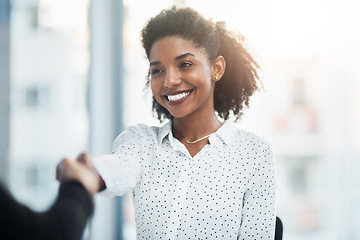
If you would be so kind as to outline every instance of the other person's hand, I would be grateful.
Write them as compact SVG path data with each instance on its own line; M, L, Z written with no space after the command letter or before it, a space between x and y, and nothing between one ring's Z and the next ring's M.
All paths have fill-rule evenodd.
M91 155L87 153L81 153L77 159L64 158L57 166L56 177L60 182L65 182L69 181L74 180L78 181L84 185L84 186L92 197L96 192L102 191L105 187L105 183L104 182L93 165Z

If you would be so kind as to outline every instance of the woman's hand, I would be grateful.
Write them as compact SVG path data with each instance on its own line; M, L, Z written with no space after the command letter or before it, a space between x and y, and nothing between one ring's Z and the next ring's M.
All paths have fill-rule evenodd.
M58 164L56 174L56 178L61 182L65 182L69 181L74 180L78 181L84 185L84 186L92 197L96 193L106 188L103 180L95 168L92 161L91 155L87 153L81 153L77 159L73 159L65 158Z

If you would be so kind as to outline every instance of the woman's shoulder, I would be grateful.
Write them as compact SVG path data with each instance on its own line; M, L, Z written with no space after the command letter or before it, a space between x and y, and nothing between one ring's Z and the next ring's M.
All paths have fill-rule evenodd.
M156 138L163 132L169 131L167 130L172 128L167 125L169 124L164 124L163 126L159 126L143 124L134 124L136 125L131 125L125 128L124 131L121 132L119 136L129 136L145 138L151 138L155 137Z
M272 162L273 154L273 149L271 144L269 140L259 134L255 133L255 132L243 129L235 124L233 128L233 134L231 144L228 146L233 149L237 149L238 150L233 152L237 152L241 154L246 154L247 157L252 156L252 162L257 163L265 161Z
M248 140L248 141L261 143L266 144L270 144L270 142L263 136L248 130L241 129L240 131L244 138Z
M244 143L250 144L261 145L265 145L270 146L270 144L269 140L259 134L252 131L247 130L242 128L238 124L232 123L228 124L230 125L229 129L232 134L234 142L235 141L240 141Z
M137 124L126 127L125 130L129 130L134 131L141 133L141 132L157 134L161 129L165 127L166 124L162 126L160 126L144 124L140 123L142 124Z

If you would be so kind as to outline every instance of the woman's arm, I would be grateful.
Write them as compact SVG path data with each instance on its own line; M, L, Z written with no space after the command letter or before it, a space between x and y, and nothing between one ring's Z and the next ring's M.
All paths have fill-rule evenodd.
M275 223L276 219L275 198L276 187L275 182L274 162L271 147L268 145L262 149L260 149L261 153L260 160L248 184L248 186L243 199L241 226L239 230L239 239L274 239Z

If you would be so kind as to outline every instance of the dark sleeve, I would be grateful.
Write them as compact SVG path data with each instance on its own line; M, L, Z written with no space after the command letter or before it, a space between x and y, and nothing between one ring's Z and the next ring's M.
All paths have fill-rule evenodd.
M73 181L64 184L60 186L58 197L52 207L47 211L39 213L33 211L27 207L17 202L5 189L0 186L0 235L6 237L3 239L34 239L38 240L45 239L62 239L71 240L80 239L89 217L92 213L93 209L93 204L90 196L87 191L80 183Z

